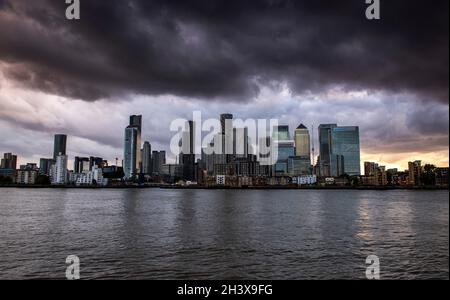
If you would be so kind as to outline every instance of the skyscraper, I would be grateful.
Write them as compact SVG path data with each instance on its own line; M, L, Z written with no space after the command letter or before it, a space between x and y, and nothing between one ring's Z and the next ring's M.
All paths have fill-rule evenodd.
M296 153L295 151L296 156L309 157L311 156L310 147L310 136L309 131L305 125L301 124L300 124L295 131L295 141Z
M43 158L40 159L39 170L39 174L41 175L45 175L50 176L51 174L52 166L57 162L53 159Z
M233 125L232 123L234 115L227 113L220 115L221 129L221 140L222 138L221 144L222 148L215 152L219 157L222 156L220 159L227 163L231 163L233 159ZM219 143L216 144L219 145Z
M343 126L339 127L335 124L324 124L319 126L320 159L319 160L321 176L332 176L336 177L345 174L352 176L356 176L361 174L360 159L360 150L359 127L355 126Z
M124 170L125 178L128 179L138 175L138 171L139 165L138 158L140 155L140 148L138 140L139 133L139 129L137 127L129 126L125 129L125 139L124 162Z
M0 167L3 169L9 169L16 170L17 168L17 156L12 154L13 153L4 153L4 157L5 158L1 159L1 163Z
M294 141L290 139L289 126L285 125L275 126L273 129L273 134L274 144L278 149L278 155L277 160L273 168L273 174L276 176L284 176L288 175L289 171L289 158L295 156L295 148Z
M130 119L129 126L136 127L138 128L141 133L142 129L142 115L133 115L129 117L131 118Z
M162 173L161 172L162 165L166 164L166 152L164 151L153 151L152 154L152 172L158 174Z
M284 141L291 140L290 134L289 131L289 126L285 125L281 125L279 126L275 126L273 129L273 139L276 141Z
M320 176L331 176L331 167L332 145L332 129L338 126L335 124L323 124L319 126L319 135L320 155L320 159L319 163L320 167Z
M186 127L182 134L182 138L181 145L182 149L179 157L179 161L182 166L183 174L183 179L191 181L195 180L195 126L193 121L189 121L186 123Z
M135 177L139 175L141 171L141 166L142 162L141 157L141 136L142 120L142 116L138 115L131 115L130 118L130 124L126 127L125 131L124 152L124 170L125 178L128 179Z
M352 176L356 176L361 175L360 146L359 131L359 127L355 126L340 126L333 129L332 134L332 153L338 160L336 164L332 164L332 176L338 176L344 174ZM342 158L343 162L339 165L339 159ZM341 168L340 165L343 165L343 170L338 170Z
M249 143L248 128L246 127L244 128L234 128L233 131L233 154L238 158L247 158L249 154Z
M61 134L56 134L54 137L54 148L53 159L56 160L57 156L62 155L66 155L66 151L67 135Z
M233 120L233 115L228 113L225 113L220 115L221 129L221 133L224 134L226 133L226 127L227 119L229 122ZM231 125L230 129L232 127Z
M152 167L151 160L152 155L151 144L147 141L145 141L142 150L142 173L147 175L151 175L152 171Z
M293 176L310 175L312 170L311 162L308 158L307 156L290 156L288 160L288 169L289 175Z

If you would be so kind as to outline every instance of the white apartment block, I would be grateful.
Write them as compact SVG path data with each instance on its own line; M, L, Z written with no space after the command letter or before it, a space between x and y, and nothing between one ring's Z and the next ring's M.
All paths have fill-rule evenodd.
M35 184L38 174L38 172L34 170L19 170L17 171L16 182L17 184L30 185Z
M107 179L103 177L103 173L101 168L94 166L91 171L87 171L80 174L77 174L76 184L77 186L90 185L95 185L105 186L109 183Z
M51 183L54 185L59 185L66 184L68 181L68 175L67 164L68 160L66 155L60 155L56 157L56 162L52 167Z

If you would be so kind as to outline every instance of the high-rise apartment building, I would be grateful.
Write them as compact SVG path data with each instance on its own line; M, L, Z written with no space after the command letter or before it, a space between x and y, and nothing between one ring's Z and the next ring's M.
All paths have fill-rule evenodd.
M410 185L417 185L415 186L421 185L421 181L422 169L421 162L420 160L416 160L416 161L408 163L408 181Z
M126 127L125 131L124 150L124 169L125 179L136 177L140 174L142 161L141 158L141 136L142 120L142 116L132 115L134 116L130 116L130 124Z
M367 176L374 176L376 173L377 167L378 169L378 164L374 162L364 162L364 175Z
M67 162L68 164L67 156L61 154L56 157L56 161L54 165L52 167L52 171L51 180L52 184L57 185L62 184L66 184L68 179Z
M151 144L147 141L145 141L142 150L142 173L147 175L151 175L152 171L152 160L151 162L152 153Z
M377 163L373 162L364 162L364 176L360 177L362 178L362 183L363 185L367 185L384 186L388 184L388 173L385 166L379 166ZM392 181L391 179L391 183L392 185Z

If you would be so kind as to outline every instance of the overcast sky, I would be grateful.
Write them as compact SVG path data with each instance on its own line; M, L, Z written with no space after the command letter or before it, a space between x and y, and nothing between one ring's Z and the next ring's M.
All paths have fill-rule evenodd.
M443 166L448 165L449 149L449 46L448 0L418 1L397 0L381 1L381 21L368 21L365 17L365 0L328 1L314 0L303 1L261 0L256 1L208 0L187 1L119 0L81 0L81 20L69 21L65 19L65 0L0 0L0 152L13 152L19 155L19 163L37 162L40 157L52 157L54 133L69 134L68 151L70 157L96 155L112 161L123 156L123 132L130 114L143 114L143 139L150 141L154 149L168 149L172 134L169 130L170 121L179 117L192 118L193 110L200 110L205 118L229 112L240 118L277 118L281 123L290 124L292 132L300 123L316 128L321 122L360 126L361 136L362 160L376 161L391 167L406 168L408 160L418 159Z

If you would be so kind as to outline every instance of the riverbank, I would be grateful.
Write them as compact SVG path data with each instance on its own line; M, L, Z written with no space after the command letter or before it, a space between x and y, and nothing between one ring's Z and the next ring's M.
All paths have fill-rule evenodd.
M256 186L240 187L212 186L210 187L193 185L189 186L167 185L162 184L150 185L129 185L107 186L85 186L63 185L18 185L12 184L10 185L0 185L0 189L3 188L39 189L157 189L155 188L164 189L179 189L202 190L376 190L380 191L391 190L448 190L448 187L430 186L358 186L354 187L350 186Z

